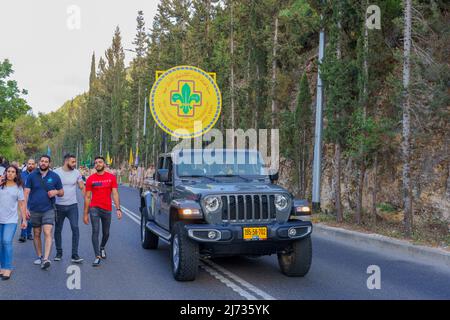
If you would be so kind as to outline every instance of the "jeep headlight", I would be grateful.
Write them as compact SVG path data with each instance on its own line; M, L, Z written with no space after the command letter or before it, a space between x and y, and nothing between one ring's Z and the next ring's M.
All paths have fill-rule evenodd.
M286 195L278 194L276 195L275 196L275 206L278 211L284 211L288 208L289 202L289 200L287 196Z
M220 197L216 196L207 196L201 201L203 202L203 206L208 214L209 213L210 213L218 211L222 206L222 201Z

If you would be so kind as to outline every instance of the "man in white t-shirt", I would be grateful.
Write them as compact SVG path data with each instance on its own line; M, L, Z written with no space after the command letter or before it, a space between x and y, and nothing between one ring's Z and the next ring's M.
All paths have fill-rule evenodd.
M80 172L76 169L76 157L71 154L66 154L64 157L64 165L54 171L60 178L63 186L64 196L56 198L56 214L55 237L55 242L57 253L54 259L56 261L61 261L63 253L62 246L62 239L61 235L65 218L68 218L71 226L72 234L72 256L71 261L74 263L80 263L84 260L78 256L79 235L79 230L78 223L79 217L77 195L77 187L81 190L84 198L85 192L85 186Z

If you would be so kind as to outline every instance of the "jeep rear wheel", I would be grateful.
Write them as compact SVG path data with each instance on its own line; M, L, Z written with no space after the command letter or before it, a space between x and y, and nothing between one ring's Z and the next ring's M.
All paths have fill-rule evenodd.
M159 240L159 237L151 232L151 231L147 229L146 225L148 220L147 219L145 212L146 208L143 208L141 216L141 244L144 249L157 249Z
M171 252L172 267L174 278L178 281L191 281L195 279L198 271L199 257L199 247L197 243L187 237L187 233L182 222L177 222L173 227L172 231Z
M312 244L310 236L306 237L306 238L292 242L290 246L283 251L278 253L278 260L280 268L283 274L287 276L297 277L301 277L305 276L308 272L310 268L312 260Z

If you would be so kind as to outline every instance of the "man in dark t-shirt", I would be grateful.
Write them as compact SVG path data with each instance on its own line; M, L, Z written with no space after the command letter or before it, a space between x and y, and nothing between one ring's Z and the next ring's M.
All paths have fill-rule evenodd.
M115 205L118 219L122 219L122 213L119 200L118 186L116 178L114 175L105 171L106 167L104 158L100 156L95 158L94 166L97 172L88 177L86 183L86 187L84 211L84 223L89 225L89 216L92 224L92 242L95 255L95 259L92 266L99 267L101 259L106 259L106 254L105 247L109 237L109 233L111 222L111 213L112 209L111 194ZM102 225L102 240L100 245L99 243L100 221Z
M42 155L39 161L39 168L31 173L26 179L24 192L26 202L28 206L29 213L26 214L30 216L34 234L34 244L38 259L33 263L40 264L42 269L48 269L50 265L49 257L53 240L52 230L55 222L55 212L54 208L55 202L55 197L61 197L65 195L60 177L49 169L51 161L49 155ZM43 231L45 240L44 250L44 254L42 254L41 232Z

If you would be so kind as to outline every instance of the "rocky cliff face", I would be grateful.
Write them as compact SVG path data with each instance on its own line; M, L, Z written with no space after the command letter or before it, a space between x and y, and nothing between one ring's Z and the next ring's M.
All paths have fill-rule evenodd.
M414 151L412 162L412 171L414 206L414 212L416 221L432 220L436 219L450 223L450 133L437 135L426 141L416 141L418 144ZM373 193L376 181L376 204L386 203L401 211L402 205L401 180L402 164L398 153L387 153L380 155L377 168L372 167L367 169L364 182L363 206L366 212L370 212L373 205ZM333 146L325 144L323 150L321 196L321 205L323 209L333 212L334 205L333 174ZM356 209L357 186L357 169L351 159L343 159L341 184L342 198L342 204L347 212L352 212ZM293 177L297 174L290 159L281 159L280 170L280 183L297 195L299 188ZM311 180L312 172L310 166L307 190L308 199L311 200Z

